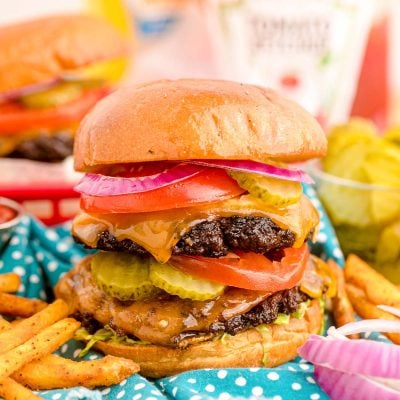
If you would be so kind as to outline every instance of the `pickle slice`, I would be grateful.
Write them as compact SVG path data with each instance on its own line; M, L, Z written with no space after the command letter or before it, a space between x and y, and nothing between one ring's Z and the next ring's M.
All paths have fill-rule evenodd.
M151 262L150 267L150 278L153 284L163 290L170 294L179 296L181 298L189 298L189 299L202 301L214 298L223 293L225 287L224 285L190 275L170 265L166 264L163 265L156 262Z
M100 252L93 257L91 265L92 275L97 285L105 292L111 296L119 299L123 301L134 300L140 300L151 297L159 293L161 291L153 285L149 277L149 267L150 261L146 259L142 259L128 254L108 252Z
M232 178L235 179L242 188L247 190L252 196L259 198L266 203L276 207L284 207L298 202L302 194L302 187L300 183L292 181L269 177L263 176L261 175L235 171L230 171L229 173Z

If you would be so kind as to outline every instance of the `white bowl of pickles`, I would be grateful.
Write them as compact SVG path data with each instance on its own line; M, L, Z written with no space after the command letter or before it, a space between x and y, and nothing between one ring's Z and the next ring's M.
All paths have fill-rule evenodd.
M357 118L350 120L348 124L334 127L328 135L328 155L319 163L309 164L309 171L315 180L318 193L332 221L342 248L346 255L353 252L372 264L392 282L400 284L400 128L394 128L379 136L374 125L369 121Z

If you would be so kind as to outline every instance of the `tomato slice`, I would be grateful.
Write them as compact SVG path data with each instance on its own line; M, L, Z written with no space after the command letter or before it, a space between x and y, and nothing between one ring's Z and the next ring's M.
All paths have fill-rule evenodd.
M7 103L0 105L0 134L8 134L19 133L25 131L30 131L34 129L57 129L66 127L79 122L85 115L102 97L106 96L110 91L106 88L100 88L87 91L79 98L75 100L56 107L40 109L30 109L18 103Z
M182 181L157 189L141 193L111 196L93 196L82 194L81 199L81 208L88 213L102 214L107 213L131 213L148 212L202 205L235 197L245 192L233 179L228 176L226 172L220 169L209 169L196 175Z
M252 290L274 292L294 287L300 282L304 273L309 255L308 247L305 243L301 248L288 248L284 249L284 255L280 261L272 261L263 255L250 252L235 251L235 255L219 258L210 258L198 256L172 256L169 263L185 272L198 277L221 283L230 286Z

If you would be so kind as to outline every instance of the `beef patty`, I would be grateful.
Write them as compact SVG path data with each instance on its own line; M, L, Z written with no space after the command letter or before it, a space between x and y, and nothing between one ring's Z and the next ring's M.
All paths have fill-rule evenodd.
M73 148L73 138L70 132L60 132L50 135L46 134L42 134L34 138L25 140L18 144L17 147L6 157L17 158L23 158L37 161L50 162L56 162L64 160L68 156L72 154Z
M186 234L185 234L173 248L173 255L195 255L209 257L221 257L226 255L230 249L235 249L264 254L288 247L292 247L295 241L295 235L289 230L282 229L269 218L249 216L244 217L240 216L233 216L211 221L203 221L196 225ZM107 231L100 234L97 243L97 249L109 251L119 251L141 256L150 255L145 249L129 239L119 241L109 232ZM75 240L80 241L76 237Z
M166 346L185 347L195 341L208 340L224 331L233 335L250 327L269 323L275 320L279 313L290 313L298 309L298 304L309 298L296 287L291 289L273 293L253 291L231 287L227 288L223 294L214 299L203 301L184 299L165 293L155 298L139 301L123 302L105 294L94 282L90 270L90 257L77 265L66 276L61 279L56 287L56 295L68 302L72 312L78 312L86 317L90 316L102 325L109 325L122 334L126 334L143 341ZM308 273L307 267L304 275Z

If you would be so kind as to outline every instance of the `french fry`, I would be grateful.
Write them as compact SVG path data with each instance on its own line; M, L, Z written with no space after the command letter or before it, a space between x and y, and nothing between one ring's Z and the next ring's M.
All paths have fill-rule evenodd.
M6 292L10 293L15 292L17 291L21 282L20 276L14 273L6 273L0 275L0 292Z
M0 383L0 397L4 398L4 400L37 400L42 398L36 395L27 388L16 382L10 378L4 378Z
M9 329L4 332L0 333L0 355L24 343L45 328L64 318L68 315L68 306L64 301L59 299L31 317L20 321L18 324Z
M9 328L10 324L10 323L0 316L0 332L2 332L7 329Z
M30 299L6 293L0 293L0 314L17 316L20 317L29 317L47 306L47 303L37 299Z
M116 384L139 371L139 366L131 360L112 356L107 356L99 360L78 362L53 355L26 365L12 375L12 378L22 384L35 390L46 389L67 388L77 386L83 386L91 388L101 386L107 386Z
M68 340L72 338L75 331L80 326L79 322L71 318L66 318L45 329L38 334L23 344L18 346L11 350L0 355L0 381L9 376L13 373L18 370L24 365L35 360L37 360L51 353Z
M351 302L353 305L356 312L363 318L368 319L372 319L379 318L391 320L398 320L400 319L391 314L377 308L376 305L369 301L364 291L358 287L350 283L346 283L346 290ZM386 336L390 339L396 344L400 344L400 333L387 333Z
M336 326L340 327L350 322L355 321L355 314L354 309L348 297L346 290L343 269L332 260L330 259L327 264L334 274L336 278L336 282L337 288L336 295L332 299L333 314ZM355 339L359 338L359 335L352 335L351 338Z
M383 304L395 307L400 308L400 290L383 276L377 272L365 262L355 255L352 254L347 257L344 270L346 281L358 287L363 290L368 300L376 305Z

